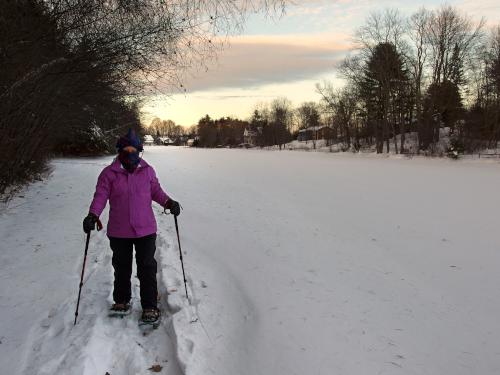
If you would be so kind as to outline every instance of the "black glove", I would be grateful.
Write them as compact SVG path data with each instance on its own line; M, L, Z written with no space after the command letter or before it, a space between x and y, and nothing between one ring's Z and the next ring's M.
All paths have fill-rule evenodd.
M90 213L84 218L83 223L83 230L87 235L91 231L97 229L95 228L97 221L98 223L98 217L95 215L91 213Z
M181 209L180 204L176 201L172 199L169 199L166 203L164 207L166 208L164 209L169 209L171 214L172 214L175 216L179 216L180 214Z

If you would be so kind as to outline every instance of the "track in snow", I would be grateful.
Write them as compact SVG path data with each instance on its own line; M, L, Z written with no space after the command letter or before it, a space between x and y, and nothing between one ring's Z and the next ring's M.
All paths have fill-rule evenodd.
M146 332L140 329L137 324L140 314L139 283L137 278L133 275L133 313L123 319L107 317L107 312L112 301L112 278L111 253L106 236L94 232L90 245L77 325L73 326L75 303L74 297L61 302L61 305L52 309L31 331L31 350L27 351L26 366L23 373L27 375L80 374L84 375L109 373L110 375L147 374L151 373L148 369L155 365L162 366L162 374L177 375L182 374L182 369L177 359L175 337L172 330L172 314L166 307L161 325L157 330ZM162 282L165 267L162 263L160 255L158 279L162 306L167 306L167 286ZM158 253L166 251L169 244L164 240L159 240Z

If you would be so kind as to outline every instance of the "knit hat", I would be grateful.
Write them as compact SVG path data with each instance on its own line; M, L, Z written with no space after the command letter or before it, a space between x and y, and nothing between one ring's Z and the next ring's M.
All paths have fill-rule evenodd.
M143 146L140 139L136 134L132 128L130 128L125 136L120 137L117 142L116 147L119 153L122 149L128 146L132 146L137 149L138 153L143 151Z

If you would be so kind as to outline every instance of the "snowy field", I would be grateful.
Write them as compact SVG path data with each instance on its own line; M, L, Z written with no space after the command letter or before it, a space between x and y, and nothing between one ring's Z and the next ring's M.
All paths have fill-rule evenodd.
M90 203L97 176L111 158L54 160L54 172L47 181L35 183L0 210L0 373L5 374L43 374L100 375L151 374L154 369L169 375L243 375L480 374L500 374L500 163L493 161L460 161L394 158L285 151L229 150L203 150L169 147L148 147L143 157L155 167L162 186L185 208L179 219L191 303L185 299L172 216L163 215L157 206L159 283L165 316L159 329L144 336L136 325L140 310L136 278L134 284L134 315L115 321L105 315L111 300L112 273L111 254L105 232L92 233L78 325L72 326L84 249L81 223Z

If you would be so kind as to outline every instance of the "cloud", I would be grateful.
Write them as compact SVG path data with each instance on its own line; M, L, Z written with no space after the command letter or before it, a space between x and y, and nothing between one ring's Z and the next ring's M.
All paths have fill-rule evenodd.
M455 4L458 8L460 10L464 11L467 15L473 17L476 21L484 17L485 17L488 27L495 26L499 24L500 20L500 7L498 4L498 0L484 0L480 1L474 0L465 0L463 1L459 1Z
M219 56L217 63L209 65L207 72L191 71L185 83L186 89L191 92L211 90L219 88L252 88L270 83L278 83L298 81L310 78L327 71L333 71L337 62L344 56L349 47L347 41L348 37L341 34L335 35L293 35L271 36L251 36L235 37L230 40L230 45Z
M232 94L234 95L194 95L191 97L199 99L216 100L224 100L243 99L259 99L270 98L274 98L274 96L272 95L236 95Z

